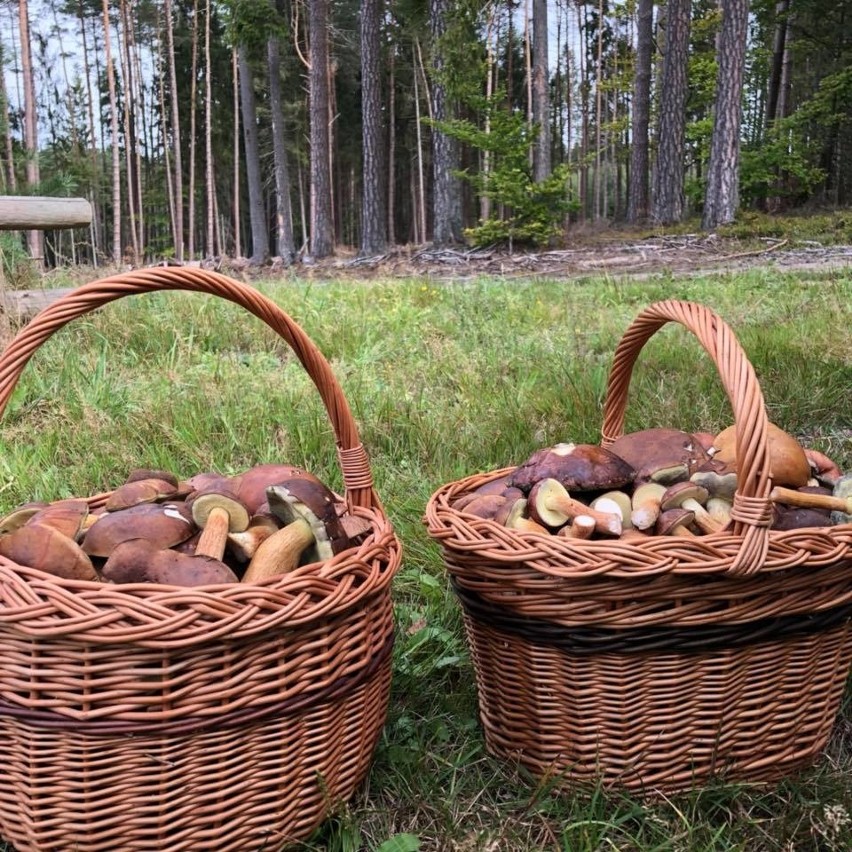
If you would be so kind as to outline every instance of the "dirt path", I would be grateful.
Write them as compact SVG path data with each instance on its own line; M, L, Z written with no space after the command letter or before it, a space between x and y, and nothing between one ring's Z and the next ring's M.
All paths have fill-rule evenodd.
M197 264L247 281L277 277L319 280L357 280L407 278L427 276L433 280L458 281L487 276L510 279L548 278L566 280L603 275L634 280L669 274L693 277L765 267L786 271L823 273L829 271L852 270L852 245L825 246L800 242L794 247L786 240L762 240L758 248L708 235L685 235L652 237L634 241L598 241L558 250L539 252L510 252L499 249L443 250L429 247L409 250L403 248L379 257L361 258L342 252L328 260L285 268L274 260L269 266L251 267L245 259L204 262ZM0 290L0 313L12 320L26 320L72 289L51 287L48 279L44 288L27 290ZM106 275L106 270L79 269L75 277L81 283Z

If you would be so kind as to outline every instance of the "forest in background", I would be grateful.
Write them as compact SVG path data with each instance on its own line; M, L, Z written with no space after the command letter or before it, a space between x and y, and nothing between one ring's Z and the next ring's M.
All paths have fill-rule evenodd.
M699 214L706 230L731 221L742 207L773 212L818 205L843 206L852 198L852 8L846 0L591 0L458 0L21 0L0 2L0 192L87 197L95 214L89 230L1 234L4 259L27 252L45 265L129 263L248 256L255 263L326 257L344 248L372 257L400 244L558 245L577 223L611 221L670 225Z

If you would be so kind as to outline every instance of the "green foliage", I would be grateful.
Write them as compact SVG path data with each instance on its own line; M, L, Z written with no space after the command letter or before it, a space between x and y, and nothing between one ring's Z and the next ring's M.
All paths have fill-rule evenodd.
M39 278L39 273L35 263L25 248L19 235L11 232L0 232L0 262L2 262L2 277L0 283L11 289L29 289L36 285Z
M567 196L567 183L570 172L566 164L558 165L547 180L536 183L533 178L530 157L530 147L538 132L536 127L531 127L519 111L509 112L490 103L485 106L487 129L483 129L469 119L459 119L440 123L443 131L488 156L491 167L474 172L464 171L459 174L472 185L479 196L492 200L493 215L465 233L468 238L476 246L500 243L515 245L547 245L561 233L565 215L573 208Z

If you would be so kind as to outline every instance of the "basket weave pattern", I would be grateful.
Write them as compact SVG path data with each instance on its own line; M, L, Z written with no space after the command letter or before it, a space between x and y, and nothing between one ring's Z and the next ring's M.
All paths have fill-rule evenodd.
M629 381L643 343L668 322L680 323L696 336L717 367L736 418L739 477L733 525L721 533L690 538L654 536L641 540L588 541L518 532L452 508L456 498L513 469L474 475L439 488L426 506L428 533L442 545L446 567L462 602L468 640L471 648L487 745L495 754L521 762L538 775L564 776L565 782L599 779L628 789L676 791L718 776L751 781L773 780L814 758L824 746L841 699L852 655L852 524L774 532L769 529L771 510L765 406L755 373L729 327L704 306L670 300L652 305L637 317L616 349L605 403L602 445L607 446L622 434Z
M0 723L4 746L4 771L0 776L0 833L21 850L236 850L274 848L306 838L335 804L346 799L364 779L385 718L390 684L393 619L389 588L401 560L401 548L373 487L370 468L345 397L324 358L295 322L259 292L215 273L183 267L130 272L84 286L45 309L15 338L0 358L0 407L5 406L26 363L41 343L67 322L119 297L176 288L214 295L234 302L265 322L292 347L320 393L334 431L348 510L369 520L371 532L360 546L264 583L183 588L146 584L120 586L62 580L0 558ZM94 508L109 496L101 494L89 500Z

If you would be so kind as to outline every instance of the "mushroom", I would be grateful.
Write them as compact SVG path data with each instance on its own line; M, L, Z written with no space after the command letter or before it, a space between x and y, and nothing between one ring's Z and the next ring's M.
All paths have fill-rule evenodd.
M701 531L708 534L719 532L722 528L710 515L702 504L706 502L709 496L707 490L691 481L676 483L668 488L662 497L660 504L661 510L665 511L674 508L682 508L693 512L695 517L694 522Z
M293 478L266 488L270 510L286 525L261 544L248 566L243 582L257 582L293 569L303 562L327 560L350 545L335 508L335 496L323 483L305 478Z
M83 530L90 513L88 502L83 499L68 499L54 502L42 507L27 521L25 525L34 525L38 524L52 527L67 537L77 541Z
M471 514L483 519L493 519L499 510L509 501L500 494L492 493L477 495L473 500L466 502L461 511Z
M82 549L90 556L106 558L119 543L134 538L143 538L160 548L169 548L189 539L197 529L186 507L181 503L148 503L117 512L104 514L86 533L82 542Z
M249 526L250 515L244 504L231 492L220 486L203 492L196 492L190 504L193 521L202 529L202 534L196 547L196 554L209 556L220 561L224 553L229 533L242 532Z
M94 581L99 579L90 558L72 538L53 527L41 524L27 524L0 538L0 555L19 564L40 570L64 579Z
M237 577L226 564L210 556L192 555L169 549L163 549L148 540L136 538L127 540L116 546L102 569L104 579L114 583L154 583L183 586L199 586L238 582Z
M522 532L532 532L550 535L548 529L530 518L526 516L528 500L522 496L508 499L494 517L494 521L504 527Z
M619 536L622 531L622 523L620 511L616 505L614 512L600 512L571 497L568 491L556 479L548 478L537 483L530 492L528 507L532 519L549 527L560 527L570 519L580 515L588 515L594 519L596 531L611 536Z
M585 444L561 443L552 447L539 450L534 453L510 475L509 485L519 488L527 495L537 482L546 479L555 479L569 491L603 491L622 487L633 480L634 472L632 467L612 452L600 446Z
M690 481L701 486L707 490L710 497L720 497L732 503L737 487L737 475L735 467L728 463L714 458L704 463L696 472L691 475Z
M788 508L776 505L771 527L774 531L787 531L801 528L830 526L832 522L829 516L822 512L809 508L796 507Z
M249 562L261 544L281 527L276 517L267 512L254 515L250 518L247 528L242 531L228 533L226 547L228 551L238 562L243 563Z
M652 528L656 522L661 510L660 505L662 497L666 490L664 485L654 482L646 482L641 484L634 490L631 500L632 511L631 516L631 525L640 530L646 530Z
M139 468L131 471L125 480L125 484L137 481L152 480L157 480L164 481L171 485L177 489L179 485L179 480L173 473L164 470L143 468Z
M30 502L17 507L11 511L0 520L0 535L6 534L15 530L22 526L34 515L41 509L50 504L41 500L37 502Z
M668 428L653 428L625 434L618 438L608 448L636 470L635 480L638 485L649 480L667 485L680 480L687 479L709 457L701 443L694 435L680 430Z
M126 482L113 491L104 503L104 508L108 511L120 511L142 503L151 503L174 498L178 490L177 485L163 479L151 477L143 479L136 479Z
M797 440L769 421L767 432L769 463L769 473L773 480L773 484L795 488L806 484L811 474L811 468L804 450ZM736 470L736 426L731 426L718 434L714 440L713 459L726 463Z
M657 520L655 527L655 534L662 536L670 535L688 537L693 537L694 534L688 529L689 525L693 523L695 517L694 513L686 509L674 508L662 512Z
M727 527L731 520L732 502L723 498L710 496L708 499L705 507L708 513L719 525L721 530Z
M257 514L267 499L266 490L270 486L281 482L298 478L310 479L315 482L321 482L316 476L296 466L273 463L259 464L236 476L231 478L229 488L234 495L246 508L252 514Z
M849 492L847 496L839 496L843 489L839 487L846 478L852 485L852 473L846 477L841 477L832 495L805 492L801 490L794 490L778 486L774 487L770 493L770 500L790 506L812 509L826 509L841 516L841 520L833 521L837 523L849 523L852 519L852 487L845 489Z
M589 515L578 515L572 519L571 523L564 526L558 530L557 535L561 537L583 540L589 539L595 531L595 519Z
M611 504L615 503L621 515L623 530L631 529L633 525L631 518L632 507L631 498L628 494L623 491L607 491L591 502L591 507L599 511L610 512L614 511ZM608 501L603 504L602 501Z

